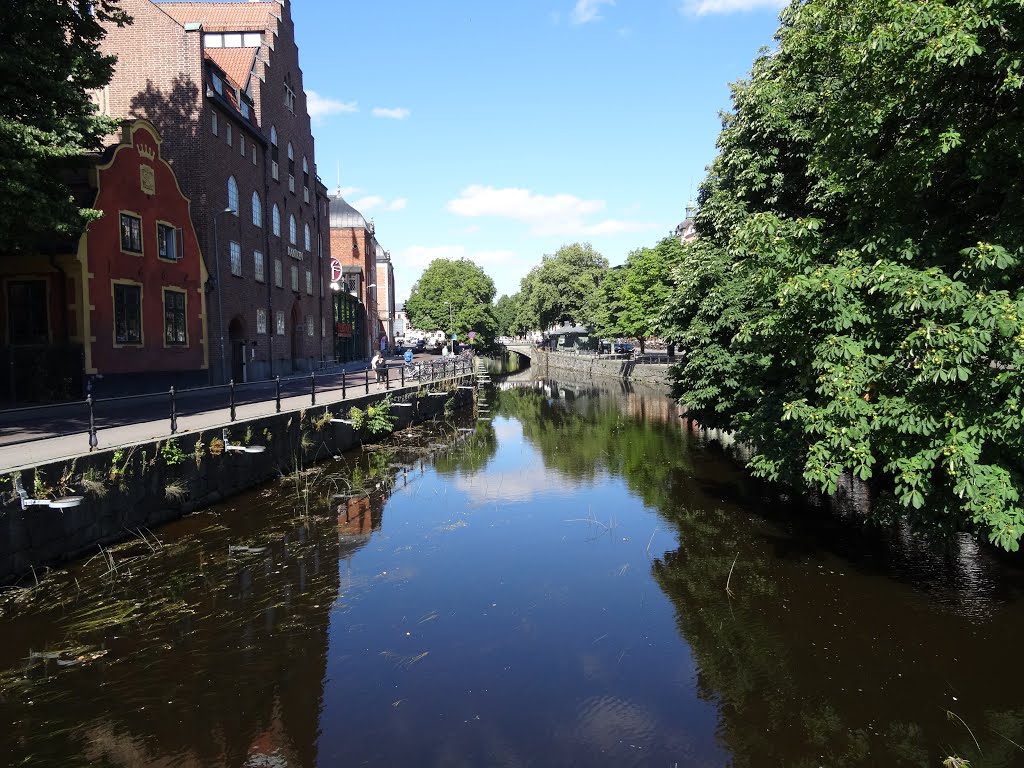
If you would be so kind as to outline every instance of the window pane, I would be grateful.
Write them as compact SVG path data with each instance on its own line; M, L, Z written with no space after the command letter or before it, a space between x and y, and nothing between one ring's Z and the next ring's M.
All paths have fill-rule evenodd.
M259 47L261 44L261 35L258 33L244 33L243 38L243 43L244 47Z
M241 257L241 249L239 243L232 241L229 243L230 259L230 269L232 275L241 276L242 272Z
M124 250L138 253L142 253L141 219L132 215L122 213L120 217L121 227L121 248Z
M141 343L141 325L140 311L141 289L137 286L123 285L119 284L114 286L115 320L115 340L119 343Z
M264 257L262 252L258 250L253 251L254 259L254 271L255 279L259 282L264 282L265 278L264 271Z
M185 294L177 291L165 290L164 295L165 327L165 343L170 344L186 344L185 307Z

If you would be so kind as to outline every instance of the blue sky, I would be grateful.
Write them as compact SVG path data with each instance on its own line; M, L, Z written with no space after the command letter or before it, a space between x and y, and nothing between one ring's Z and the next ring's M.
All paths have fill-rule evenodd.
M676 226L714 154L720 111L729 105L729 83L746 75L759 48L772 44L780 0L460 0L293 1L292 9L315 138L318 172L330 190L340 184L346 199L375 221L378 240L392 254L400 303L433 258L470 258L494 279L499 295L517 291L521 277L565 243L589 242L613 264L621 263L632 249L652 245Z

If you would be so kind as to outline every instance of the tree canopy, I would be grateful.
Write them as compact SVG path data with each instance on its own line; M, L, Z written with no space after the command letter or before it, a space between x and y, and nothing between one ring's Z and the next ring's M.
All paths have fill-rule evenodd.
M424 330L443 330L448 334L454 332L462 341L467 339L470 331L476 332L480 344L491 345L497 333L498 325L492 304L496 291L493 281L482 269L470 260L435 259L427 268L412 289L405 306L410 323L416 328Z
M105 34L103 23L123 25L131 21L114 0L6 0L0 7L0 104L0 194L8 203L0 208L0 252L15 253L38 246L38 242L51 239L57 234L75 238L98 212L79 208L64 180L68 168L81 163L85 153L100 149L103 137L115 131L118 121L98 115L88 93L109 83L117 57L102 55L98 47Z
M543 329L562 321L587 322L587 308L591 296L608 268L608 260L587 244L574 243L560 247L554 255L545 255L540 265L533 268L521 282L522 323L530 328Z
M622 266L609 270L592 296L588 312L588 318L592 331L600 336L633 337L639 339L642 347L645 339L661 333L660 320L661 313L675 288L671 270L682 260L682 244L674 237L666 237L653 248L643 248L632 252Z
M733 87L733 110L724 117L717 156L701 189L696 241L683 247L675 291L664 317L668 336L682 343L688 354L676 373L677 394L695 419L708 426L731 429L752 448L755 474L832 493L842 473L851 473L884 491L875 512L933 530L972 529L1013 550L1024 532L1024 390L1024 272L1022 247L1024 14L1016 0L804 0L783 11L776 49L757 58L750 79Z

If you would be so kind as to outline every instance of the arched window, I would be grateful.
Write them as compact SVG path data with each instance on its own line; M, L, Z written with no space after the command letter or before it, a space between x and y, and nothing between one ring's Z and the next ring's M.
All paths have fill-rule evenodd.
M304 226L304 246L306 251L311 252L311 237L310 228L307 222Z
M261 200L257 192L255 190L252 195L252 199L251 203L252 207L252 222L255 226L262 227L262 209Z
M287 156L289 160L294 160L294 153L293 146L290 141L287 145Z
M228 207L237 217L239 210L239 197L238 186L234 176L230 176L227 183Z
M296 221L294 215L289 215L289 240L291 244L296 244L297 240L297 232Z
M278 135L276 129L277 128L272 124L270 134L270 141L275 148L278 144Z
M272 231L274 235L280 237L281 231L281 223L280 212L277 204L275 203L272 209Z

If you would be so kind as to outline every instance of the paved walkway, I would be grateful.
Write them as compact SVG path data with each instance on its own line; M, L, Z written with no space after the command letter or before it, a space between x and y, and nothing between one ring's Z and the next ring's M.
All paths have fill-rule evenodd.
M29 468L54 461L69 460L89 453L89 437L86 431L77 432L34 441L0 446L0 473ZM229 408L219 408L177 417L177 437L198 431L213 432L228 428L238 430L246 421L277 413L275 399L254 403L237 405L235 422L231 421ZM97 450L105 450L172 437L169 416L162 416L158 419L97 430L98 442ZM347 385L345 399L340 388L316 389L316 406L333 405L366 395L367 386L360 370ZM281 413L295 412L312 406L311 395L308 393L281 398ZM390 392L398 394L414 391L421 385L417 380L400 387L400 369L392 363ZM375 383L371 373L368 389L370 394L386 391L385 383ZM471 375L471 369L462 375Z

